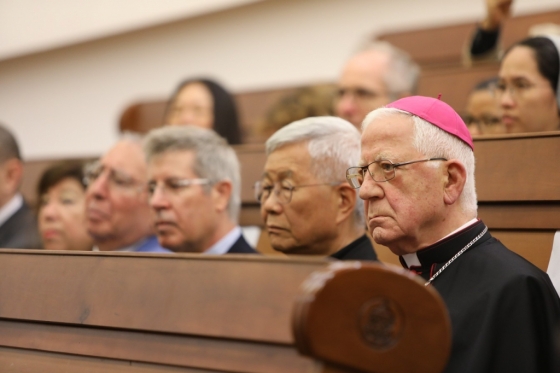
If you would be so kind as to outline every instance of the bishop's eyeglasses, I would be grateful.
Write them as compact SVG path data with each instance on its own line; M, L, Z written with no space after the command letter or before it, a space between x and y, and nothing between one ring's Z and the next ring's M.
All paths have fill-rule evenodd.
M374 181L379 182L386 182L396 177L396 169L399 167L415 163L431 161L447 161L447 158L438 157L430 158L398 163L394 163L389 160L381 160L375 161L365 166L348 168L346 172L346 177L349 183L353 188L358 189L363 184L367 170Z

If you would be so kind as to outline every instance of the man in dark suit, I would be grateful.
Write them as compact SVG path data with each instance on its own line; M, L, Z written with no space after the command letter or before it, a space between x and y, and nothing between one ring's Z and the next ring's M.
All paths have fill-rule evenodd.
M36 249L41 247L37 226L36 218L31 209L28 207L19 191L23 175L23 165L18 146L14 137L4 126L0 125L0 248L19 248Z
M154 215L155 229L159 241L162 246L176 252L186 252L218 255L230 253L257 253L245 240L237 223L240 207L240 167L236 154L226 141L211 130L190 126L174 126L156 129L150 132L145 139L144 148L148 163L148 188L150 195L149 201Z
M311 117L288 124L272 135L266 143L267 158L262 180L255 184L256 199L261 203L261 212L272 247L276 250L288 254L319 255L329 256L341 260L378 260L370 239L366 236L363 205L358 199L356 192L348 183L345 178L346 169L360 160L360 132L350 123L343 119L334 117Z

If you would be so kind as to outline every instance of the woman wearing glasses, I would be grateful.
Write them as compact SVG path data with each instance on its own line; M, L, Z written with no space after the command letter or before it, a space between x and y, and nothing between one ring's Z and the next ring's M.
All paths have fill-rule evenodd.
M501 63L497 87L498 97L503 110L502 121L508 133L553 131L560 129L560 92L559 81L560 59L560 36L551 36L549 37L535 37L529 38L515 44L507 51Z
M56 164L45 171L38 184L38 197L39 201L38 218L39 229L44 249L51 250L92 250L92 241L86 229L85 206L85 187L83 183L82 163L68 161Z

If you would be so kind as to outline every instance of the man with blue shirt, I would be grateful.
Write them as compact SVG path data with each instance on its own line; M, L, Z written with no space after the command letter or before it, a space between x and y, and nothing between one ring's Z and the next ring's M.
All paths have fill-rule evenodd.
M219 137L214 131L191 126L162 127L151 131L145 139L144 148L148 163L148 188L150 195L149 201L154 217L154 226L160 245L176 252L200 253L218 255L229 253L257 253L246 241L237 223L240 207L240 167L236 154L223 138Z
M98 161L88 165L85 174L85 181L88 186L86 193L86 212L88 232L94 240L94 251L115 251L169 253L170 251L161 247L154 234L146 185L146 164L142 150L140 137L127 136L113 147Z

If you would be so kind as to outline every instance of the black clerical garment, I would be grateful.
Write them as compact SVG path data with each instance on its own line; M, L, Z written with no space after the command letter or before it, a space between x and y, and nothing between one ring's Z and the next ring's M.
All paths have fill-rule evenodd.
M365 234L345 247L330 256L333 258L341 260L362 260L377 261L377 255L371 242L369 238Z
M560 300L547 274L508 249L487 231L479 240L445 269L431 284L439 292L447 306L452 324L452 352L445 372L470 372L483 373L509 372L559 373L560 369L554 361L554 332L560 320ZM465 229L416 253L421 266L412 268L427 280L460 250L484 230L485 226L481 220ZM401 263L406 264L401 257Z

